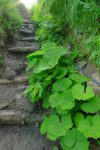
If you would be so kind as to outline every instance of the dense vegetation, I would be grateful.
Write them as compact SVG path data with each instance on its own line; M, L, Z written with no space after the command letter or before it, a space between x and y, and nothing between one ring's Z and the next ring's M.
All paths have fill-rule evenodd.
M44 43L48 41L53 41L59 44L70 46L73 50L79 50L85 54L85 56L88 56L90 60L94 62L99 66L100 64L100 41L99 30L100 24L99 20L100 16L100 6L99 8L100 3L99 0L59 0L61 1L55 0L47 0L49 1L44 0L40 0L38 4L30 10L32 15L31 19L36 21L39 25L39 28L36 34L38 39L41 43Z
M13 38L15 32L22 26L23 20L20 14L19 14L16 1L12 0L0 0L0 48L3 44L3 42L7 41L8 37L9 39L12 38Z
M98 140L100 137L100 116L98 113L100 110L100 97L95 95L92 87L87 85L89 79L84 76L79 74L75 67L75 63L77 62L77 58L86 57L90 60L95 62L100 67L100 47L99 24L99 16L100 14L99 1L93 0L47 0L40 0L31 10L31 20L36 22L38 26L38 29L36 33L37 38L42 45L39 51L33 53L28 56L28 66L27 70L29 73L29 85L25 92L33 103L40 102L43 108L48 110L48 115L44 117L44 120L42 124L40 129L42 134L47 134L47 138L53 141L60 141L60 147L64 150L89 150L89 139L92 138ZM56 146L54 149L58 149Z
M100 111L100 97L95 95L92 87L87 85L89 79L84 76L79 74L76 69L74 65L78 58L82 56L81 53L89 59L95 62L100 67L100 47L99 24L99 16L100 10L99 5L99 1L93 0L47 0L40 0L31 10L31 20L36 22L38 26L38 29L36 33L37 38L42 45L39 51L33 53L28 56L28 66L27 70L29 75L29 85L25 92L25 93L30 99L34 103L40 102L43 108L43 109L47 109L48 115L44 117L44 120L42 124L40 129L42 134L47 134L47 138L53 141L60 141L60 147L64 150L89 150L89 139L92 138L98 140L100 137L100 116L97 111ZM58 150L59 146L54 148L54 150Z
M69 49L59 46L55 43L47 43L42 45L40 51L33 53L28 56L28 62L29 62L27 70L30 72L29 77L29 82L30 84L24 93L29 96L31 102L35 103L40 102L44 109L48 109L48 113L49 115L45 117L41 127L41 133L46 134L49 139L53 141L60 140L61 146L63 150L89 150L89 143L86 139L91 138L97 139L100 138L100 117L97 113L100 109L100 98L94 94L92 86L87 86L87 82L89 79L82 75L79 75L75 68L73 64L79 52L72 52L69 56L67 53Z

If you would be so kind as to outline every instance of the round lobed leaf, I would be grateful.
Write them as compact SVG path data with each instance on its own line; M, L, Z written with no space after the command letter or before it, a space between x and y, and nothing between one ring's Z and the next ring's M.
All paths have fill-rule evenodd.
M86 100L91 98L95 96L93 95L95 95L93 91L93 87L89 86L86 87L86 90L84 86L85 85L77 84L73 86L71 92L72 90L72 94L75 99L80 100Z

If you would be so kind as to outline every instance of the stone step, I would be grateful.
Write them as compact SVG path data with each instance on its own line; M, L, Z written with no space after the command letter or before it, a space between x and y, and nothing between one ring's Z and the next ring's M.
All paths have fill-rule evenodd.
M24 29L20 29L20 33L24 36L30 36L34 35L33 31L31 30Z
M30 20L24 20L24 24L31 24Z
M33 37L26 37L24 38L18 39L19 41L28 42L33 42L37 40Z
M25 123L29 124L33 124L37 125L41 123L43 119L43 118L42 114L35 114L31 115L27 113L22 111L10 110L0 110L0 124L7 125L23 124L27 124Z
M27 122L30 122L30 115L28 113L20 111L10 110L0 110L0 124L23 124Z
M39 46L36 44L33 45L33 46L19 47L18 46L16 47L8 48L8 51L14 53L30 53L35 51L39 49Z
M0 80L0 84L6 85L7 84L21 83L26 83L28 80L26 76L19 76L15 77L13 80L1 79Z

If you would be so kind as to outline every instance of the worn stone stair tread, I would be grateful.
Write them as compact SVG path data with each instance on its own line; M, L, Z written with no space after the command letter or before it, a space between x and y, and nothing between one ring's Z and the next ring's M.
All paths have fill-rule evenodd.
M31 24L30 20L24 20L24 24Z
M32 115L28 113L23 111L20 111L16 110L18 111L14 110L0 110L0 124L8 125L6 124L10 125L21 124L27 124L25 123L30 124L35 124L36 125L41 123L43 119L43 114L34 114Z
M0 84L7 84L20 83L24 83L28 81L27 77L25 76L18 76L16 77L12 80L4 79L0 79Z
M31 30L24 29L20 29L20 33L24 35L33 35L33 31Z
M17 53L15 52L20 53L30 53L35 51L38 50L39 46L35 44L35 45L32 46L20 47L17 46L17 47L8 48L8 51L10 52Z
M0 110L0 124L24 124L26 122L30 122L30 115L28 113L20 111L12 110Z
M33 37L24 37L26 38L17 39L20 41L25 41L23 42L29 41L27 42L31 41L35 41L37 40Z
M0 104L0 110L1 110L9 106L11 104L9 102L5 101L4 102Z

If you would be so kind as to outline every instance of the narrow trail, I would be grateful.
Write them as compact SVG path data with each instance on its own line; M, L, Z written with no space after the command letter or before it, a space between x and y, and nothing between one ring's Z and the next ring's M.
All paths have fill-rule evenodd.
M4 66L0 68L0 150L51 150L52 148L52 144L46 140L47 139L40 135L39 129L37 123L40 119L41 122L41 117L34 117L34 108L33 106L23 94L23 92L27 85L27 78L25 74L25 68L27 63L26 58L27 54L36 50L39 48L38 44L35 39L34 34L34 30L35 30L29 20L25 20L24 23L24 28L20 29L19 33L16 37L16 41L7 45L7 49L3 52L4 59L5 61ZM34 125L22 125L27 122Z

